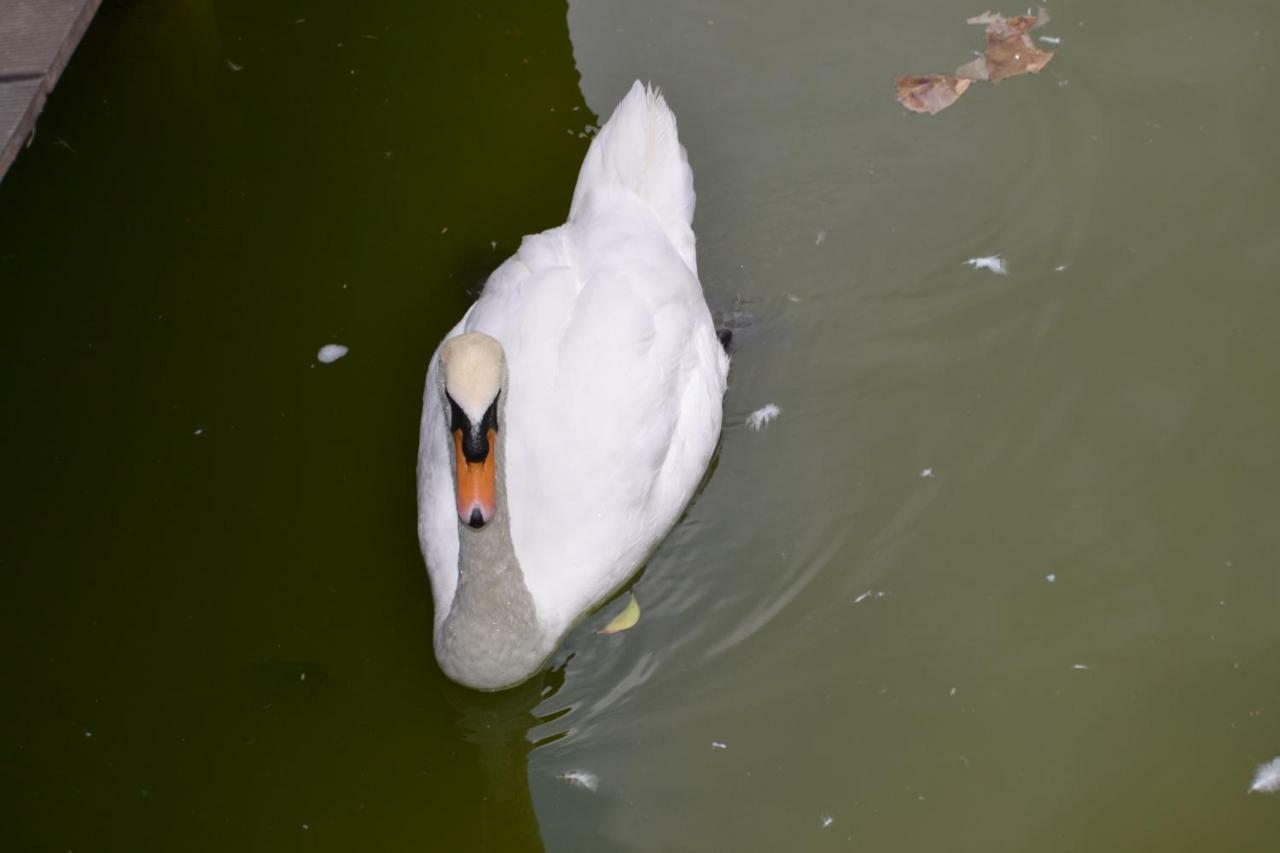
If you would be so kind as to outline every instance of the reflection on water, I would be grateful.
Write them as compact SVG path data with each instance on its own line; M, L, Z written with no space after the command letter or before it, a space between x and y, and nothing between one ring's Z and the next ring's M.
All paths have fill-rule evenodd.
M454 734L464 742L476 746L485 785L483 790L468 792L467 799L484 803L485 810L496 809L498 820L481 822L468 839L468 844L487 849L511 848L532 849L541 847L541 835L526 780L527 757L531 747L527 734L531 728L548 719L535 716L533 709L541 702L552 702L564 681L563 668L552 668L519 687L496 694L482 694L450 684L444 685L442 692L454 714Z
M8 447L0 676L13 687L0 717L0 791L16 849L868 849L997 851L1161 848L1270 851L1280 826L1272 795L1246 793L1258 765L1280 754L1280 573L1272 514L1277 403L1277 176L1270 164L1269 28L1280 16L1255 4L1051 2L1058 56L1042 75L973 93L933 120L905 114L892 100L892 78L951 57L972 41L966 5L614 2L551 4L186 4L157 16L147 3L106 4L42 119L39 138L0 186L0 277L7 298L2 423ZM576 629L541 680L493 697L449 685L431 659L429 593L414 537L413 471L422 374L437 341L520 237L563 221L589 130L638 76L661 84L677 113L698 189L699 268L713 311L738 331L715 476L634 585L644 615L631 631L599 638L609 607ZM350 349L340 362L316 364L317 348L336 340ZM997 253L1008 261L1007 276L964 264ZM744 422L767 403L781 414L760 432Z

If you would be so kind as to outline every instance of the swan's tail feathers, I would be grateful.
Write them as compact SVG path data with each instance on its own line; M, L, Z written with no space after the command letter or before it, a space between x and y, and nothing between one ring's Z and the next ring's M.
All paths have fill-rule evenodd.
M655 213L690 268L696 271L692 218L695 204L692 172L684 149L679 142L675 117L658 90L644 85L637 80L592 141L580 172L570 212L570 221L583 214L592 204L593 191L613 187L625 188L643 200Z

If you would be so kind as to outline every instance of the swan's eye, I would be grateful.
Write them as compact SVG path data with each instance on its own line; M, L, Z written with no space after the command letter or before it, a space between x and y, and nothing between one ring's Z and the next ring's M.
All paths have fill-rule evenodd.
M498 429L496 414L497 398L491 404L478 424L473 424L467 415L451 396L446 393L451 411L450 430L460 443L465 459L470 462L481 462L489 456L492 437Z
M456 402L450 394L445 393L450 407L450 431L462 430L469 433L470 427L469 420L461 408Z

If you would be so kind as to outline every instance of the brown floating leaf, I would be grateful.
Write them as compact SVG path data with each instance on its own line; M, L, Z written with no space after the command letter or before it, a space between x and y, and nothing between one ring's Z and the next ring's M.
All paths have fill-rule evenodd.
M983 55L957 68L954 75L933 74L898 78L896 98L904 107L915 112L933 115L954 103L974 81L997 82L1006 78L1027 73L1038 73L1054 57L1054 53L1042 50L1035 46L1028 33L1050 22L1048 12L1041 7L1037 15L1024 15L1011 18L989 11L968 19L968 23L985 26L986 49Z
M934 74L923 76L907 76L896 78L896 99L905 107L914 112L933 115L950 106L964 93L971 84L972 80L956 76L940 74Z
M1037 73L1053 58L1054 54L1040 49L1033 43L1028 32L1049 22L1048 12L1042 8L1036 16L1024 15L1008 19L997 13L990 12L968 19L968 23L986 26L986 56L963 66L957 70L957 75L979 80L988 80L994 83L1006 78L1026 73Z
M1046 8L1040 7L1036 16L1027 15L1017 16L1008 20L1001 14L989 11L967 19L967 23L975 25L986 25L988 33L996 33L1002 36L1024 33L1043 26L1050 22L1050 17Z
M987 81L989 78L986 55L983 55L957 68L954 74L958 77L975 81Z

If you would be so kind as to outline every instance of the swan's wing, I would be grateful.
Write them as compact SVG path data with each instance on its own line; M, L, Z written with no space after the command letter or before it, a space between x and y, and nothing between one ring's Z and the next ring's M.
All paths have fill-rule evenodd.
M510 378L506 408L506 476L514 545L540 614L566 623L624 581L677 518L700 479L718 436L726 367L698 281L648 209L634 196L620 192L611 204L598 206L590 219L525 240L518 254L494 275L465 323L466 329L485 332L501 341L507 353Z

